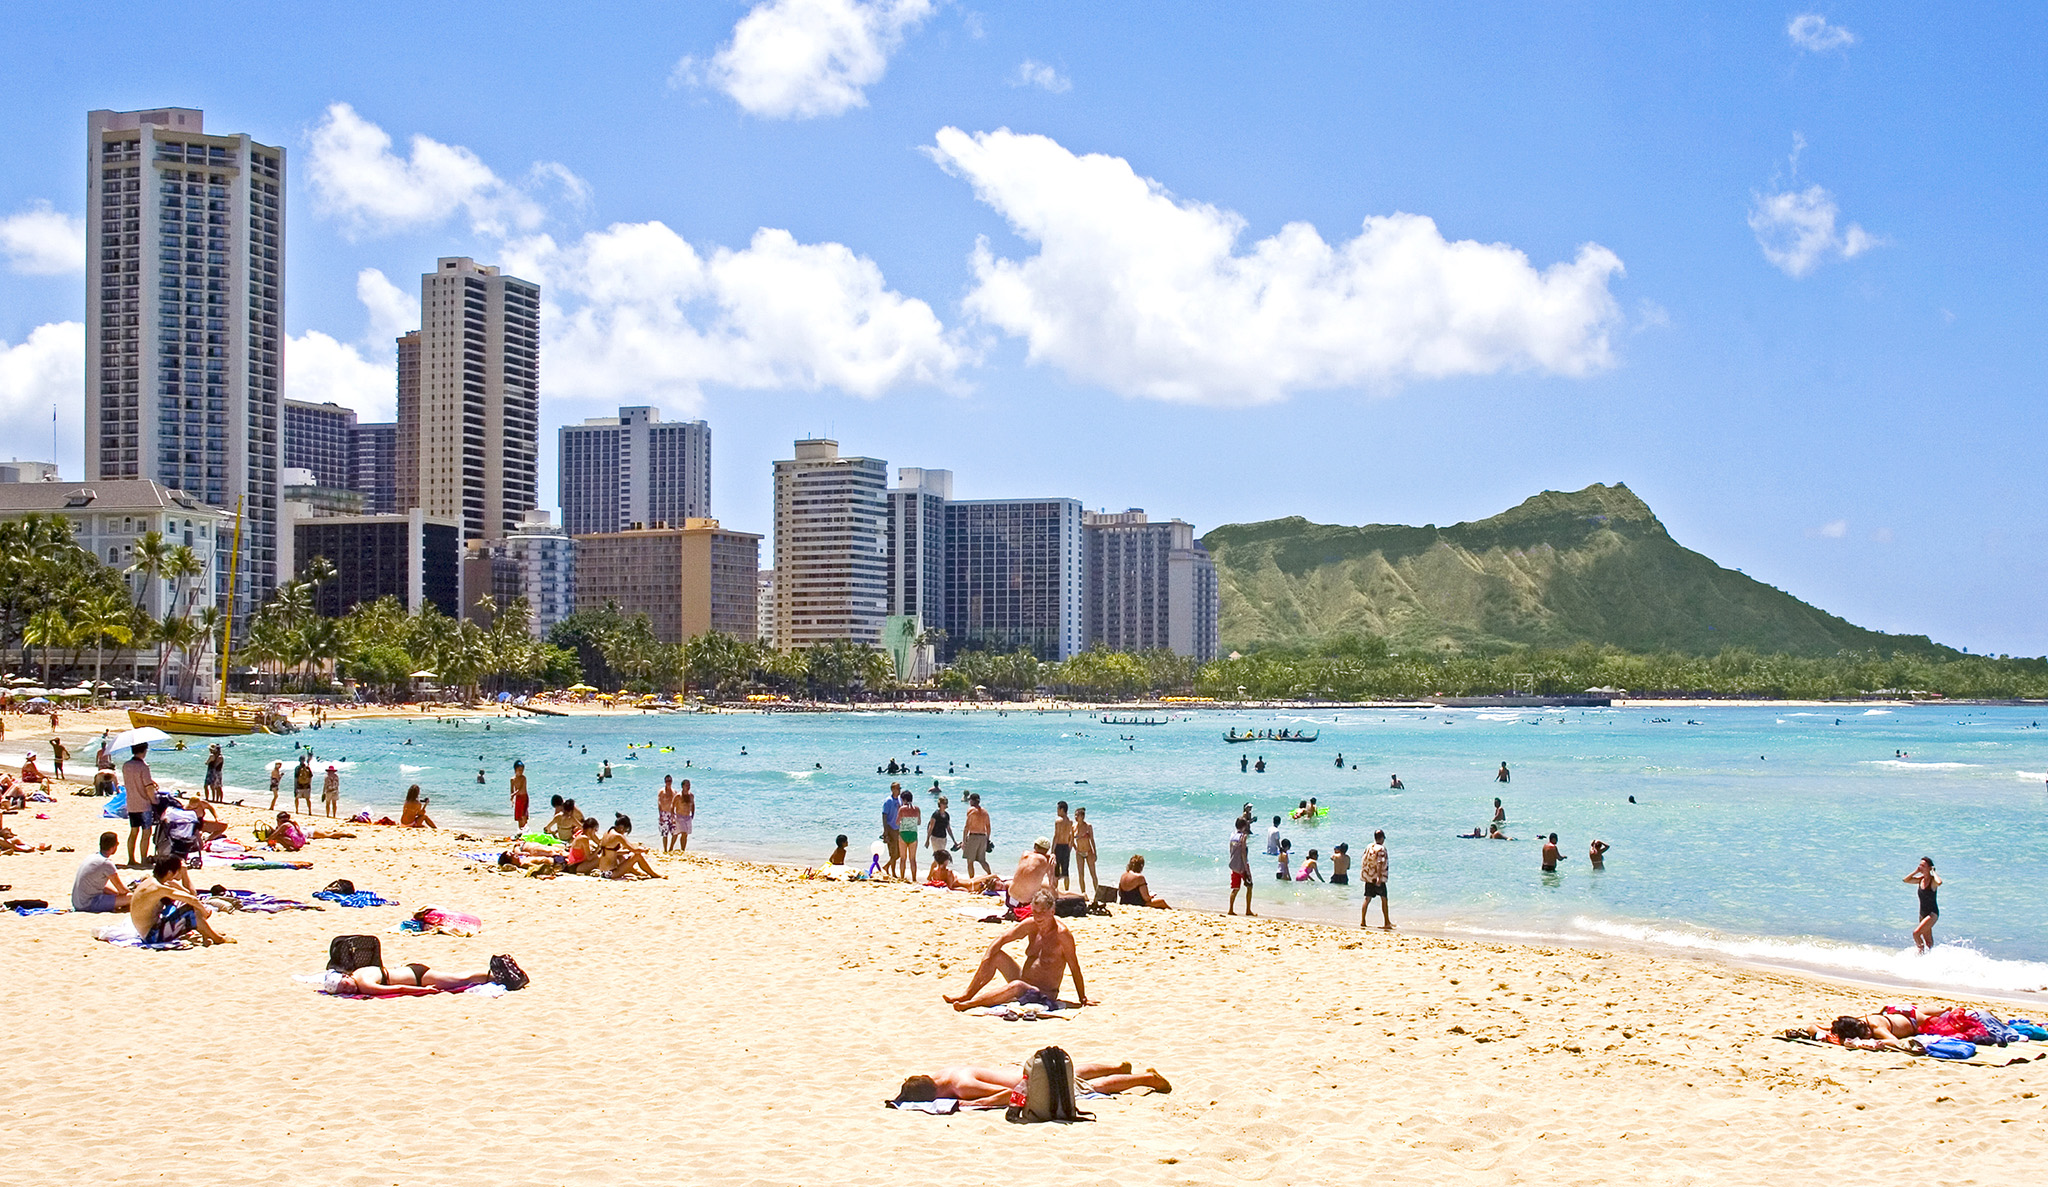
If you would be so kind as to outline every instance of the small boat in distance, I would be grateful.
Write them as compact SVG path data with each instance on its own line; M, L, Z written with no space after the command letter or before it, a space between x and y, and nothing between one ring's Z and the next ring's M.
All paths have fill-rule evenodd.
M1312 743L1318 740L1319 732L1311 732L1283 730L1266 730L1238 732L1234 729L1227 732L1224 739L1227 743L1237 744L1255 742L1289 742Z

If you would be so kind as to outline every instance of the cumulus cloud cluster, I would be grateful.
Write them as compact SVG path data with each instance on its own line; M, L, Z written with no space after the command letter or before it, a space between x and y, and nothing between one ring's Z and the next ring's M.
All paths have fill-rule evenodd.
M934 0L762 0L736 23L732 38L706 64L688 56L678 63L673 79L683 83L709 83L749 113L770 118L809 118L834 115L866 104L865 89L883 79L889 59L908 34L935 12Z
M56 211L48 202L37 202L25 210L0 218L0 255L5 255L10 270L23 275L60 275L83 271L86 251L86 227L83 219Z
M536 228L545 216L544 206L531 192L552 182L578 201L588 196L586 185L563 165L546 161L534 166L525 185L515 185L503 179L470 150L414 134L407 156L394 153L392 137L344 103L331 104L310 136L308 176L318 211L337 217L352 235L378 234L436 225L461 211L478 233L500 235Z
M1430 218L1401 213L1366 218L1358 236L1332 245L1307 223L1294 223L1240 251L1245 221L1232 211L1178 198L1116 156L1074 154L1048 137L1000 131L973 135L946 127L929 150L937 162L966 181L1037 252L1022 259L1001 258L985 240L972 253L974 284L965 305L981 321L1025 340L1031 359L1124 394L1193 403L1254 404L1277 400L1296 390L1358 385L1384 387L1412 379L1529 370L1580 376L1612 365L1609 333L1620 317L1607 283L1623 271L1617 255L1595 243L1541 271L1510 245L1447 240Z
M537 230L546 208L503 182L471 151L414 137L410 159L395 157L385 131L338 103L313 138L311 170L317 178L383 176L397 184L410 174L442 179L406 199L393 199L377 184L320 184L324 212L359 231L394 231L467 213L476 232L496 240L497 260L508 272L542 284L543 384L550 397L662 399L694 407L705 383L749 389L830 387L868 397L907 384L948 384L972 358L927 303L891 290L877 264L839 243L800 244L788 231L763 228L744 248L694 245L660 222L616 225L563 243ZM315 331L291 339L288 363L297 398L328 399L367 411L391 406L390 338L417 323L417 301L372 268L358 276L358 293L373 326L361 348Z
M786 230L762 228L745 248L713 247L701 250L661 222L615 225L560 246L544 236L514 246L519 274L539 279L556 312L544 318L543 368L551 395L609 400L657 395L694 406L705 383L747 389L830 387L868 398L906 384L947 384L973 357L947 331L928 303L889 289L878 265L839 243L801 244Z

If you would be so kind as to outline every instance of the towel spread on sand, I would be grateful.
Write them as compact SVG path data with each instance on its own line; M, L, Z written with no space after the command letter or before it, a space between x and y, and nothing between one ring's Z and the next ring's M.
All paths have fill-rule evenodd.
M362 908L399 905L397 900L385 899L370 891L359 891L349 894L342 894L331 891L324 890L313 893L315 898L353 908Z
M964 1012L970 1015L995 1018L1004 1021L1020 1021L1029 1022L1047 1019L1068 1020L1073 1011L1057 1006L1048 1007L1036 1004L1007 1003L1001 1005L978 1007Z
M414 934L441 934L471 939L482 931L483 923L479 917L465 913L451 911L436 907L426 907L415 913L415 917L400 922L396 930Z
M8 909L22 917L53 915L60 915L69 913L69 908L49 907L13 907Z
M303 861L282 861L263 860L257 861L234 862L231 868L240 871L273 870L301 870L314 868L312 863Z
M215 900L225 900L230 910L257 913L276 913L295 910L325 910L322 906L254 891L224 888L218 893L208 892L204 897Z
M962 1106L959 1100L952 1098L946 1098L930 1101L885 1101L883 1107L897 1110L935 1115L951 1115L960 1111Z
M181 950L201 946L201 938L195 930L176 940L165 943L145 943L129 919L116 924L96 930L93 935L98 940L119 946L152 950Z

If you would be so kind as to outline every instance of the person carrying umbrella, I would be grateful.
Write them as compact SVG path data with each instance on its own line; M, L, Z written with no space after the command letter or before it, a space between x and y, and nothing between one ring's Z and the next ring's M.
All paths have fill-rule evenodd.
M148 727L127 730L112 739L108 749L131 748L131 757L122 766L122 782L129 825L127 866L137 868L146 863L137 860L137 840L149 837L153 830L154 823L151 810L157 788L147 761L147 753L150 742L169 738L163 731Z

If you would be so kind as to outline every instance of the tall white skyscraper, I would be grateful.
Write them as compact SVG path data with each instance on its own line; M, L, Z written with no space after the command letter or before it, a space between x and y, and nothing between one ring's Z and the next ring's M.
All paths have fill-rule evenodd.
M206 134L198 109L88 112L86 449L88 477L151 479L232 513L240 500L244 510L235 607L239 619L267 597L277 583L285 219L285 152L241 134ZM220 543L215 592L225 597L232 520Z
M500 274L498 268L459 257L439 259L436 272L423 275L416 410L400 406L401 436L408 421L417 425L417 501L426 514L459 521L464 540L499 540L520 526L537 501L539 302L537 285ZM401 405L408 393L401 382Z
M565 529L573 535L618 532L661 524L677 528L689 519L711 517L710 430L705 421L663 422L657 408L640 406L620 408L617 417L594 418L559 428L559 494Z
M880 646L889 598L888 544L889 510L886 461L878 459L840 456L836 440L810 439L795 442L795 458L774 462L775 643L780 649L799 649L837 640Z

